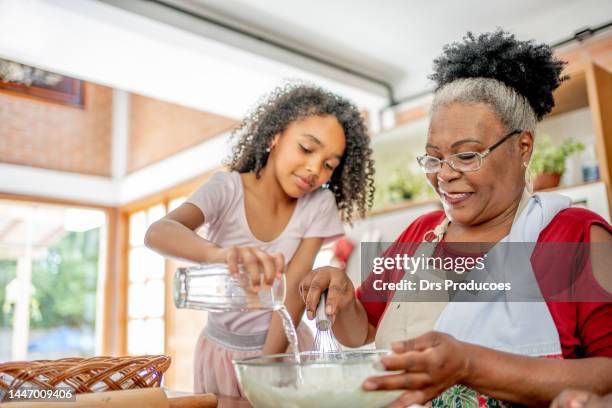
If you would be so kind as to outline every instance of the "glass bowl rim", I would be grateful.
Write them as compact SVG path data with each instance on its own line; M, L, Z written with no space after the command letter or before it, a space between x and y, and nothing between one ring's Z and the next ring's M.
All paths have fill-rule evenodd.
M373 358L377 356L381 356L390 354L391 350L381 349L374 350L354 350L341 352L350 358L347 360L335 360L315 359L302 361L299 365L304 366L326 364L330 364L340 366L370 364L375 361L372 359L362 358L369 356ZM281 367L294 366L298 365L292 353L282 353L269 355L249 357L241 359L232 360L233 364L237 366L262 367ZM300 356L312 356L319 355L320 352L310 351L300 352ZM364 356L359 359L350 359L351 356ZM272 361L272 360L281 358L281 361Z

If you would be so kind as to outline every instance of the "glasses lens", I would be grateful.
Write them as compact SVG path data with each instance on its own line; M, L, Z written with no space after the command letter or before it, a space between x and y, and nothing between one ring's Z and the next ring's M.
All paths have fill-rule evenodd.
M428 156L422 156L418 158L418 161L422 169L425 173L434 173L439 171L440 169L440 160L434 157Z
M449 161L456 170L464 172L469 171L474 171L479 169L481 164L481 156L474 152L463 152L449 157Z

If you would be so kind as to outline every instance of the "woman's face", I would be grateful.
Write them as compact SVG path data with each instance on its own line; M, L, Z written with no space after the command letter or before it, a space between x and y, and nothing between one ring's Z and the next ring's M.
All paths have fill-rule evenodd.
M428 180L440 197L447 216L453 223L469 226L477 225L495 218L507 210L520 195L524 187L524 162L528 161L532 145L532 135L527 132L512 137L494 150L482 161L482 165L478 171L460 173L452 169L447 163L443 163L440 172L427 174ZM426 148L426 154L445 160L449 155L470 151L482 152L505 136L508 132L496 115L487 105L479 103L457 103L437 107L431 119Z
M272 164L274 171L281 186L287 195L294 198L298 198L307 193L316 190L329 181L334 171L339 165L345 150L345 135L342 127L335 116L311 116L295 122L291 123L283 133L275 137L268 164Z

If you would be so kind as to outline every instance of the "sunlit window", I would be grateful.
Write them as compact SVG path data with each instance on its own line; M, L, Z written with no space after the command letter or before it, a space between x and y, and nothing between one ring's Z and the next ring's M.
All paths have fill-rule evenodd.
M147 229L154 222L162 218L166 213L166 205L159 204L144 210L134 213L129 216L128 291L128 353L132 355L149 354L161 354L165 352L165 324L166 288L165 279L166 263L163 257L152 251L144 246L144 237ZM173 210L185 201L186 197L179 197L167 203L169 211Z
M148 249L144 245L144 237L147 229L151 224L164 216L166 212L164 204L160 204L145 210L131 214L129 222L128 287L128 353L132 355L149 354L164 354L165 324L164 320L165 310L165 262L163 257Z
M101 290L104 286L104 279L106 244L106 214L100 210L4 200L0 200L0 361L46 359L80 356L90 356L101 353L101 312L104 308Z

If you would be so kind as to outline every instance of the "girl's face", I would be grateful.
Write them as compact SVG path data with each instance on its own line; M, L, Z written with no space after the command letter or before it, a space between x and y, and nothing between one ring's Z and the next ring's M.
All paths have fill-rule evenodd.
M291 197L298 198L319 188L329 181L334 171L339 165L345 150L345 137L343 129L340 124L334 116L311 116L291 123L283 133L276 136L273 141L268 163L272 165L278 180L285 193Z
M468 172L458 172L444 162L438 173L427 174L428 180L440 197L446 214L452 222L462 225L471 226L493 219L507 210L521 193L524 187L524 171L523 162L528 160L532 145L532 135L525 132L511 137L485 157L479 170ZM502 138L508 132L496 115L487 105L475 103L454 103L437 108L431 119L426 148L426 154L445 160L449 155L465 152L482 152Z

